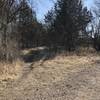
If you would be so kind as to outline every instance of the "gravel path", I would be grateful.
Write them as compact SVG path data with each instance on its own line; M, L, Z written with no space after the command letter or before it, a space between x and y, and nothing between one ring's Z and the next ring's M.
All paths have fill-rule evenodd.
M7 82L5 81L2 83L0 83L0 100L100 100L100 66L99 64L97 65L93 65L93 67L83 68L85 69L80 69L77 71L67 74L65 78L58 82L54 82L47 85L46 84L39 86L34 86L32 82L36 80L31 80L32 78L32 74L30 79L28 76L26 77L21 81L11 82L12 81Z

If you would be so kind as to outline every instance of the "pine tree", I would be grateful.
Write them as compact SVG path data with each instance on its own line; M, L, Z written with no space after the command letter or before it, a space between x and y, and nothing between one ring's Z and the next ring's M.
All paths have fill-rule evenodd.
M48 12L47 17L46 15L46 20L47 26L49 21L49 28L50 32L49 33L51 34L51 38L49 39L53 38L55 40L54 44L57 45L62 45L66 47L67 48L65 49L70 51L75 49L77 45L79 33L79 31L81 31L85 29L87 25L91 20L92 16L90 12L85 8L83 8L82 1L80 0L58 0L56 4L55 5L53 13L51 12L53 11ZM53 16L55 17L52 17Z

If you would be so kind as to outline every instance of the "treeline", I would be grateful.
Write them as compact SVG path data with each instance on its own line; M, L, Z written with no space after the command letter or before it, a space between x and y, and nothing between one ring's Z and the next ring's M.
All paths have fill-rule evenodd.
M20 57L20 50L28 48L31 48L41 46L46 46L49 48L53 48L53 50L57 51L57 48L60 47L64 48L67 51L73 51L79 47L80 46L85 44L87 45L94 44L95 49L96 48L100 47L100 45L98 42L99 33L100 27L96 29L93 22L93 17L91 11L90 11L85 7L83 5L82 0L57 0L57 1L54 5L54 7L50 10L48 12L45 16L45 24L40 23L37 19L36 15L36 11L29 5L31 5L29 1L30 0L0 0L0 60L7 61L11 61L15 60ZM93 24L93 27L91 31L88 29L86 28L88 27L91 22ZM97 30L98 29L98 31L95 31L95 29ZM94 40L93 38L94 35Z
M38 44L42 44L41 35L44 31L42 24L38 22L36 16L36 12L31 8L29 0L0 0L0 60L6 61L10 61L15 60L19 57L20 53L19 51L22 49L34 47L38 46Z
M92 13L89 11L88 11L86 7L83 7L82 2L82 0L57 0L57 4L56 2L55 5L53 9L51 9L45 17L45 20L47 28L49 41L48 42L49 45L55 47L55 49L58 45L60 46L64 46L66 50L71 51L75 50L77 47L80 41L79 42L80 35L82 35L87 36L88 34L86 33L86 29L87 25L91 22L92 18Z
M95 3L96 6L94 10L93 11L93 12L95 16L93 21L92 22L92 30L94 34L94 48L98 51L100 51L100 1L98 0L96 0Z

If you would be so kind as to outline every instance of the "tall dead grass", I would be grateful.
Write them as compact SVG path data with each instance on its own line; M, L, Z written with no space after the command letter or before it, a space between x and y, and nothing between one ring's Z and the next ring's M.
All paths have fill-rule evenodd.
M42 63L44 64L40 64L38 63L42 60L40 58L40 61L32 62L35 63L31 66L33 67L32 76L34 76L34 79L49 82L52 80L60 79L61 78L68 72L72 70L76 71L74 70L81 67L83 67L88 66L94 64L94 63L99 61L100 60L99 53L98 53L92 48L81 48L83 47L80 48L73 52L65 52L65 51L60 54L57 54L54 58L46 60L46 61ZM0 80L7 80L11 79L11 80L19 78L22 74L22 72L23 66L26 64L22 61L20 60L16 60L18 61L14 61L11 65L11 63L7 63L1 62L0 65ZM30 53L31 50L27 50L25 51L24 49L24 52L25 54ZM50 80L50 81L47 80L51 79ZM39 77L41 78L38 78Z
M50 59L46 61L41 65L40 66L39 62L37 63L36 61L34 65L33 64L33 69L31 74L30 72L29 78L31 81L34 80L33 83L35 86L37 83L43 85L41 84L45 84L45 85L50 83L59 81L63 80L66 76L67 75L71 73L79 71L86 68L93 67L93 64L94 66L99 59L100 61L100 57L98 56L92 55L94 56L81 56L73 55L67 56L60 55L56 56L54 59Z
M5 80L6 81L12 79L10 80L16 79L20 76L22 69L22 67L24 63L22 61L18 60L16 61L12 62L14 63L9 63L1 62L0 65L0 80Z

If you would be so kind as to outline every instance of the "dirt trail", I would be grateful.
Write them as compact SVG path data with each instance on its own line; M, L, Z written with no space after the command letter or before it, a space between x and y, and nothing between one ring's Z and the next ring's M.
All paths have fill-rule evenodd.
M44 84L40 85L35 79L31 78L33 77L32 71L31 74L26 77L24 77L20 82L19 80L15 81L11 81L7 82L5 80L2 84L2 82L0 82L0 100L100 100L100 64L96 64L98 65L93 65L92 67L82 68L80 68L67 74L66 75L62 80L55 82L50 83L48 84ZM37 82L37 85L33 85L34 81L35 83Z

